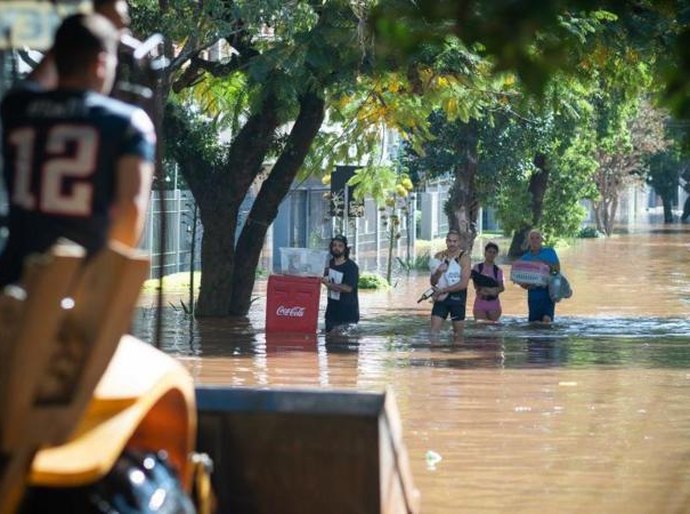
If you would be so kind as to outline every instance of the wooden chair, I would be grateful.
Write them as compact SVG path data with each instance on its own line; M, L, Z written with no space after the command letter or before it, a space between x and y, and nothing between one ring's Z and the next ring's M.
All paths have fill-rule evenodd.
M62 444L76 428L90 402L94 390L129 325L136 300L148 271L148 258L122 246L111 245L84 264L83 248L63 240L43 255L27 259L21 287L9 286L0 295L0 432L0 514L12 514L20 500L34 455L41 447Z

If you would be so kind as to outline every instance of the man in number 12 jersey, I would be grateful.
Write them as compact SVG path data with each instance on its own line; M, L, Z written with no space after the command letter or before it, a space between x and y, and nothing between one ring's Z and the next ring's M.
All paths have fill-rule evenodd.
M53 49L58 78L57 89L48 91L36 83L26 81L6 95L1 105L3 174L10 200L8 241L0 260L0 286L15 282L20 278L23 261L28 254L44 252L61 236L83 245L90 256L111 240L135 247L141 233L151 185L155 147L155 132L150 118L140 109L106 96L111 90L117 64L118 30L105 18L97 14L87 15L79 14L66 19L57 31Z

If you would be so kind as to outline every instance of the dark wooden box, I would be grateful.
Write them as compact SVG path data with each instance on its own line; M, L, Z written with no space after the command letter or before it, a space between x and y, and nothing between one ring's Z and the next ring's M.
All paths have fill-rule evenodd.
M393 394L389 392L379 394L312 390L270 390L200 387L197 391L197 405L199 413L198 450L209 454L214 462L213 484L218 500L218 514L294 514L413 513L419 511L419 496L413 484L403 443L399 418Z

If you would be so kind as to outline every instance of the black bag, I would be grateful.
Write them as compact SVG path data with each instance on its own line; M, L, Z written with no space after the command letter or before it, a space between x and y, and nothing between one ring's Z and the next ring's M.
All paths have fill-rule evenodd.
M191 500L183 489L177 476L167 462L166 453L139 452L127 450L119 458L108 475L95 483L79 487L31 487L27 490L18 514L43 514L49 512L63 512L73 514L194 514L196 510Z

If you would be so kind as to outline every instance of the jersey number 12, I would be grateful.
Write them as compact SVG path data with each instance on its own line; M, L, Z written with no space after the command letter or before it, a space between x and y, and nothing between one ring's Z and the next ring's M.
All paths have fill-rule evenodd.
M37 191L32 190L32 174L36 152L36 129L29 127L18 128L9 134L8 140L16 149L14 186L10 196L13 203L27 210L43 212L49 214L72 216L87 216L91 214L93 191L93 184L88 179L95 172L98 146L98 133L92 126L62 124L51 127L48 131L43 159L38 170L40 174ZM66 182L67 178L74 181L68 186Z

